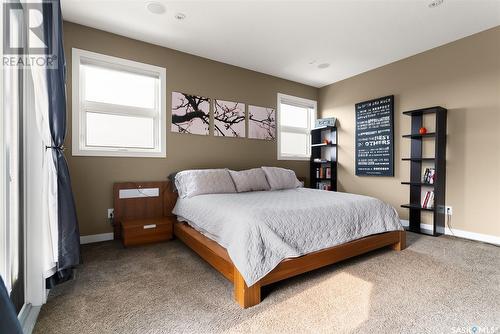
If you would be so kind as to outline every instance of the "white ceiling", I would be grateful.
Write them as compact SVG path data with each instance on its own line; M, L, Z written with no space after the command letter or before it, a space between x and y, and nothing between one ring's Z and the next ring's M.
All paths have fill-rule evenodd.
M147 0L62 0L63 16L66 20L230 64L318 87L338 81L490 28L500 25L500 0L445 0L441 6L434 8L427 7L431 0L412 0L272 1L259 0L249 1L174 1L156 0L165 4L166 12L160 15L153 14L146 10ZM181 21L175 19L174 14L183 12L187 17ZM332 64L324 70L317 67L322 63Z

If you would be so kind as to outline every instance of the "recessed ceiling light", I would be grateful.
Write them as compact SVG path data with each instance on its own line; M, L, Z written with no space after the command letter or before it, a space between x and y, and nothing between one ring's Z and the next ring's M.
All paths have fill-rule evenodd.
M166 11L165 7L162 3L154 1L152 2L148 2L146 6L146 7L151 13L156 14L162 14Z
M430 8L434 8L440 6L442 3L443 5L444 0L433 0L433 1L429 3L428 7Z
M328 63L322 63L317 66L319 69L325 69L329 67L331 65Z
M187 16L183 13L179 13L181 12L177 13L176 13L174 17L178 20L184 20L186 17Z

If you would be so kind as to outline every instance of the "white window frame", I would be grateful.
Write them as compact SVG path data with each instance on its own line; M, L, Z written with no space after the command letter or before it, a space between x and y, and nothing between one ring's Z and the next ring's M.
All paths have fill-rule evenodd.
M100 54L84 50L73 48L72 53L72 156L102 156L125 157L157 157L162 158L166 157L166 72L165 68L155 66L125 59ZM156 89L156 100L159 105L155 105L154 110L137 107L131 107L106 103L100 103L84 102L83 83L85 79L81 67L81 63L88 64L93 64L135 73L158 77L159 79ZM88 109L94 112L97 105L100 112L106 114L137 116L143 116L147 114L154 116L154 148L107 147L94 147L86 145L86 113Z
M311 130L314 126L314 123L317 118L317 101L279 93L277 95L277 159L280 160L300 160L298 161L310 160L311 154L311 139L310 134ZM312 109L312 115L308 115L308 125L307 129L287 126L281 126L281 103ZM283 154L281 151L281 131L304 134L307 134L307 151L306 155L297 155Z

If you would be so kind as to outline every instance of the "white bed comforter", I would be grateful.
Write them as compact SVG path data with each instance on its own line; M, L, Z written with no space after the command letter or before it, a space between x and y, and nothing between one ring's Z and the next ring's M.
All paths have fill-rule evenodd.
M302 188L277 191L263 191L242 193L201 195L190 198L178 199L173 212L181 220L185 220L194 228L226 248L231 259L242 275L247 285L251 286L272 270L285 258L296 257L374 234L397 230L402 230L397 212L393 207L377 199L359 195Z

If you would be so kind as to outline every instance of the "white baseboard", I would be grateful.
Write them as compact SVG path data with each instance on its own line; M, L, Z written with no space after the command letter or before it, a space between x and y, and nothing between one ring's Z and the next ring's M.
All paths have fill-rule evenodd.
M450 235L454 235L455 237L459 237L468 239L473 240L480 241L492 244L499 245L500 245L500 237L489 235L472 232L462 230L454 229L450 230L450 229L446 227L445 230L445 234Z
M103 234L88 235L84 236L80 236L80 244L86 244L99 242L113 240L114 238L114 234L112 233L101 233Z
M18 319L20 323L24 334L31 334L33 330L38 316L41 308L40 306L33 306L30 304L25 304L22 308L20 312L19 311Z
M467 239L498 245L500 245L500 237L489 235L472 232L467 231L454 228L450 230L447 226L445 228L444 234ZM421 224L420 227L423 232L431 232L432 234L433 227L431 224ZM409 221L401 219L401 224L405 227L409 227Z

